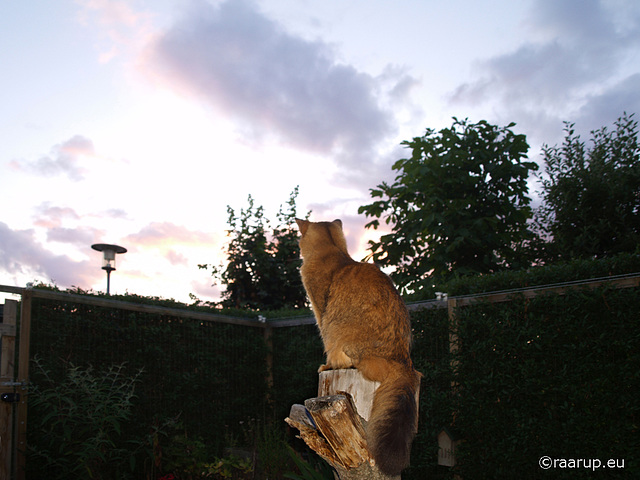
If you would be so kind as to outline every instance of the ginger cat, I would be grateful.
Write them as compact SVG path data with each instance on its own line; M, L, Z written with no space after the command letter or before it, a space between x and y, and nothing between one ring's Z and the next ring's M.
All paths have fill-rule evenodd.
M356 367L366 379L381 382L374 396L372 410L367 429L367 442L378 468L387 475L398 475L409 464L410 448L417 429L417 408L415 396L422 375L414 369L410 356L411 334L409 315L405 305L389 277L372 264L354 261L348 253L341 220L318 222L296 219L301 233L300 246L302 259L301 277L313 309L324 345L327 361L318 371Z

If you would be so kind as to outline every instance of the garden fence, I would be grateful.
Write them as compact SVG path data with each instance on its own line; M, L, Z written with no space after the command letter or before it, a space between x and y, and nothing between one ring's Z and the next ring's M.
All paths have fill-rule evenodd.
M25 446L32 432L27 429L27 404L30 385L40 380L38 371L29 372L30 359L36 358L54 376L61 376L67 365L91 365L97 369L124 362L129 372L143 371L138 386L134 428L147 428L168 418L178 418L187 433L220 450L231 442L238 444L251 421L283 420L291 405L316 395L318 366L323 360L322 346L312 316L283 319L233 317L216 313L128 302L108 298L47 290L0 286L0 291L19 296L21 302L7 301L2 326L2 395L8 395L2 405L0 426L3 442L12 434L14 449L10 452L0 451L6 460L0 478L24 478ZM420 411L430 416L421 420L421 427L430 434L417 437L415 446L437 456L434 431L455 420L455 398L457 385L452 373L458 369L460 309L465 306L503 302L513 298L530 299L543 294L563 294L573 288L616 288L637 287L640 283L640 273L585 281L459 297L410 304L414 333L414 363L424 374ZM14 357L17 367L14 374L6 373Z

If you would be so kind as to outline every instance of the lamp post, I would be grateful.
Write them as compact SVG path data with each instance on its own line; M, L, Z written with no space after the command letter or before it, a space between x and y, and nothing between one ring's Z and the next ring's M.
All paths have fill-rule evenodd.
M102 269L107 272L107 295L111 294L110 293L110 276L111 272L116 270L116 259L115 261L116 254L122 254L127 252L126 248L117 245L105 244L95 244L90 247L93 249L102 252L103 256Z

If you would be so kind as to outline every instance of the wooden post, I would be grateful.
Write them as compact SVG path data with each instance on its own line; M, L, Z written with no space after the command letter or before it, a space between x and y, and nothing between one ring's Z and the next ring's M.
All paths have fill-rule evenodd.
M271 405L273 401L272 395L272 391L274 383L273 370L273 327L267 322L264 329L264 338L267 350L266 354L267 378L267 402Z
M459 363L457 356L460 347L458 334L459 332L459 320L456 310L458 306L458 302L456 298L448 298L447 304L448 310L449 334L449 351L451 355L451 370L452 374L451 387L452 395L455 396L459 393L459 385L456 380ZM460 439L455 435L451 435L451 430L445 427L438 436L439 449L438 456L438 464L453 467L456 463L456 455L455 446L460 443ZM456 422L458 412L454 410L452 414L452 427Z
M319 397L306 400L304 405L294 405L286 422L300 431L300 436L308 446L328 462L335 469L340 480L400 480L400 476L387 476L377 468L369 451L366 439L366 425L371 409L374 393L379 384L366 380L356 368L346 370L329 370L320 373L319 388Z
M29 374L30 340L32 303L33 291L27 287L22 294L21 311L19 329L18 373L18 380L21 384L20 391L20 400L17 405L17 459L16 478L19 480L24 480L25 476L27 437L27 412L28 390Z
M15 383L16 379L15 372L15 343L17 308L17 300L5 300L3 312L3 321L0 325L0 396L16 394ZM13 423L14 417L13 413L15 402L2 400L0 404L0 480L9 480L14 476L15 458L15 429Z
M456 314L457 302L457 298L448 298L447 305L448 309L449 331L449 351L452 356L451 361L451 367L454 377L451 383L452 390L454 394L457 392L458 385L455 379L458 366L458 361L456 357L459 350L459 342L458 335L459 321Z

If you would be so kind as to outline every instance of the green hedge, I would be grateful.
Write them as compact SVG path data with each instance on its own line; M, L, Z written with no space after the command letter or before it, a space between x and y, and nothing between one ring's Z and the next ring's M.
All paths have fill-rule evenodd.
M516 296L510 302L469 306L458 308L460 349L455 359L459 366L454 376L449 348L449 322L446 308L432 308L411 312L414 337L413 357L417 369L424 374L421 388L419 430L413 446L411 466L403 475L404 479L452 478L455 472L466 478L587 478L593 473L586 469L539 469L539 458L625 459L625 470L599 470L597 478L640 478L638 396L640 389L640 288L592 290L578 289L564 296L550 295L527 300ZM130 418L121 437L148 436L170 422L179 429L181 443L205 445L208 455L223 455L225 447L246 445L255 421L287 430L283 420L291 406L317 394L317 366L323 362L322 347L315 325L273 328L273 389L267 388L267 345L262 328L210 323L76 304L36 299L33 308L31 353L39 358L48 371L62 379L69 364L101 370L126 362L126 370L132 374L142 369L136 389ZM612 259L466 279L450 285L449 293L466 294L639 271L638 256L622 256ZM458 465L453 469L437 466L437 434L444 426L457 431L464 440L459 447ZM30 422L29 440L36 444L39 432L32 430L37 421ZM155 460L157 452L138 462L139 468ZM256 312L232 312L237 316L256 317ZM36 385L43 382L34 368L32 380ZM460 385L454 393L450 385L454 380ZM30 418L37 420L38 411L29 411ZM170 436L156 438L168 443Z
M446 292L451 296L460 296L506 290L528 288L559 283L640 272L640 255L624 253L616 256L590 260L577 260L550 265L533 267L518 271L506 270L491 274L457 277L444 284L435 285L431 288L406 296L407 301L421 301L433 299L436 291Z
M638 288L620 289L600 288L595 290L574 290L565 295L544 295L531 300L516 298L508 303L486 304L458 309L460 352L457 357L459 368L455 377L460 386L454 402L458 413L455 426L465 440L461 445L458 472L464 478L512 478L516 471L519 478L591 478L593 472L586 468L541 470L538 463L542 456L561 459L625 459L625 470L600 470L598 478L634 478L640 475L640 403L637 398L640 391L640 296Z
M445 467L438 468L437 463L438 446L436 439L440 430L451 423L453 411L451 384L451 357L449 353L449 328L447 310L434 308L412 312L413 344L413 357L415 368L423 374L420 393L418 433L412 447L411 466L402 476L407 479L428 479L450 478L449 472Z
M124 363L124 372L142 372L136 385L131 417L123 426L124 434L116 448L128 448L129 442L160 441L162 436L150 437L162 425L174 424L171 431L161 432L167 437L178 433L187 438L203 440L212 457L222 455L231 438L241 439L249 421L263 419L270 413L266 411L267 384L266 347L262 328L197 321L167 316L39 299L33 299L31 352L50 374L54 384L63 382L69 368L91 366L99 370ZM37 451L42 434L32 428L41 424L38 416L46 413L30 408L29 415L34 421L28 422L28 441ZM136 474L131 478L140 478L140 471L159 459L163 453L159 450L137 460ZM32 368L31 382L37 387L46 383L39 369ZM41 478L45 466L42 472L31 472L30 478Z

